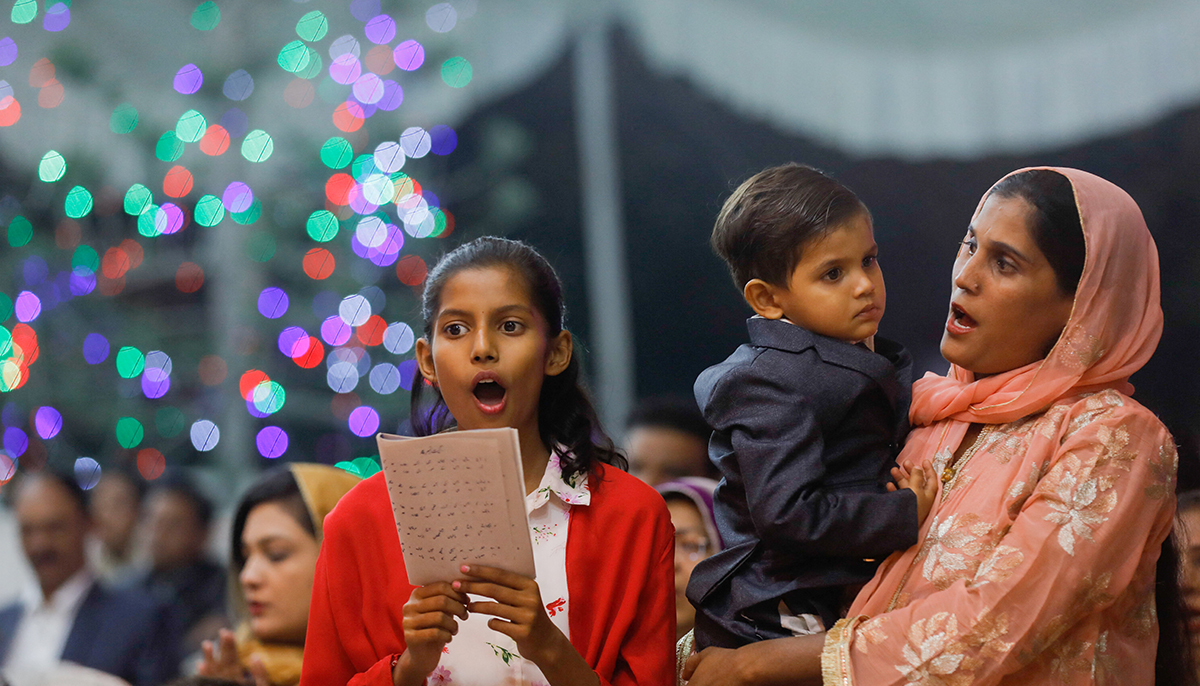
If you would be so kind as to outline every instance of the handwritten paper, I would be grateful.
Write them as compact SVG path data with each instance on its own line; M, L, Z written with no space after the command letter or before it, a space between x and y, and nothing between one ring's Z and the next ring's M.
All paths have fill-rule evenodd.
M409 580L414 586L461 578L460 565L474 563L498 567L533 577L534 562L525 503L524 481L516 429L509 428L449 432L415 439L381 433L376 437Z

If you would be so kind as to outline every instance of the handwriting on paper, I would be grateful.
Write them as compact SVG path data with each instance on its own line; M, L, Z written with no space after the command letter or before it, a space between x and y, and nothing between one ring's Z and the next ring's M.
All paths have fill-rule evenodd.
M459 565L476 561L532 575L533 569L519 458L514 429L457 432L416 439L379 436L379 445L393 511L409 578L415 584L459 578Z

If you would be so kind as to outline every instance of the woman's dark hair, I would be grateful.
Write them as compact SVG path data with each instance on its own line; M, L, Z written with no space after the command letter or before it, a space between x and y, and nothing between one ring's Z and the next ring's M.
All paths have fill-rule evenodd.
M428 274L422 298L422 316L424 323L424 338L430 343L443 289L448 280L461 271L503 266L520 276L526 285L533 304L548 323L548 336L557 336L564 328L566 315L561 281L548 261L529 245L519 241L493 237L482 237L466 243L444 256ZM561 445L567 448L560 457L563 480L570 482L574 476L589 472L599 461L626 470L627 462L603 431L592 403L581 381L581 370L577 355L572 355L567 368L558 375L544 377L539 403L538 419L541 440L550 448ZM432 401L422 400L426 385L418 369L413 380L411 398L411 419L414 432L417 436L430 435L450 428L454 422L439 390L431 386Z
M1185 686L1195 686L1197 682L1195 663L1187 620L1187 609L1184 603L1180 581L1180 555L1176 536L1173 530L1163 544L1156 570L1155 605L1159 628L1159 635L1155 665L1155 683Z
M235 570L240 572L247 560L242 549L242 536L249 513L259 505L270 502L279 503L315 540L316 534L312 519L294 476L289 468L283 467L263 473L249 488L241 498L236 511L232 528L232 544L231 555Z
M726 262L736 287L740 290L751 280L756 278L775 285L785 285L800 259L804 246L861 213L870 216L866 207L850 189L819 170L805 165L790 163L763 170L742 183L724 203L715 223L710 242L714 252Z
M1022 198L1033 208L1031 225L1035 242L1050 264L1056 276L1056 281L1061 294L1074 295L1081 277L1086 257L1086 246L1079 211L1070 179L1058 172L1047 169L1034 169L1008 176L993 187L991 193L1003 198Z

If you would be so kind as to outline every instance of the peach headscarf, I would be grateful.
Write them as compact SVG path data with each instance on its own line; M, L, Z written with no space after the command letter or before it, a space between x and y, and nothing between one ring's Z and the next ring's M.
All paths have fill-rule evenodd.
M1045 360L976 381L972 372L952 364L946 377L928 373L914 384L910 416L913 426L926 426L943 419L957 420L954 433L964 433L969 423L1007 423L1045 409L1058 398L1109 387L1131 396L1133 388L1127 379L1150 359L1161 337L1163 318L1160 302L1159 264L1157 250L1138 205L1124 190L1097 176L1077 169L1042 167L1065 175L1072 184L1086 242L1086 259L1070 317L1062 335ZM988 195L984 195L974 213L977 217ZM1011 172L1010 176L1033 168Z

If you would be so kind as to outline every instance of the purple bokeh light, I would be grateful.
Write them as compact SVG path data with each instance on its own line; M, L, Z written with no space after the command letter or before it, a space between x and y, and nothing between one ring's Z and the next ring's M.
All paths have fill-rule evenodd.
M256 440L256 445L259 452L264 458L273 459L278 458L286 452L289 442L288 434L282 428L275 426L266 426L257 433Z

